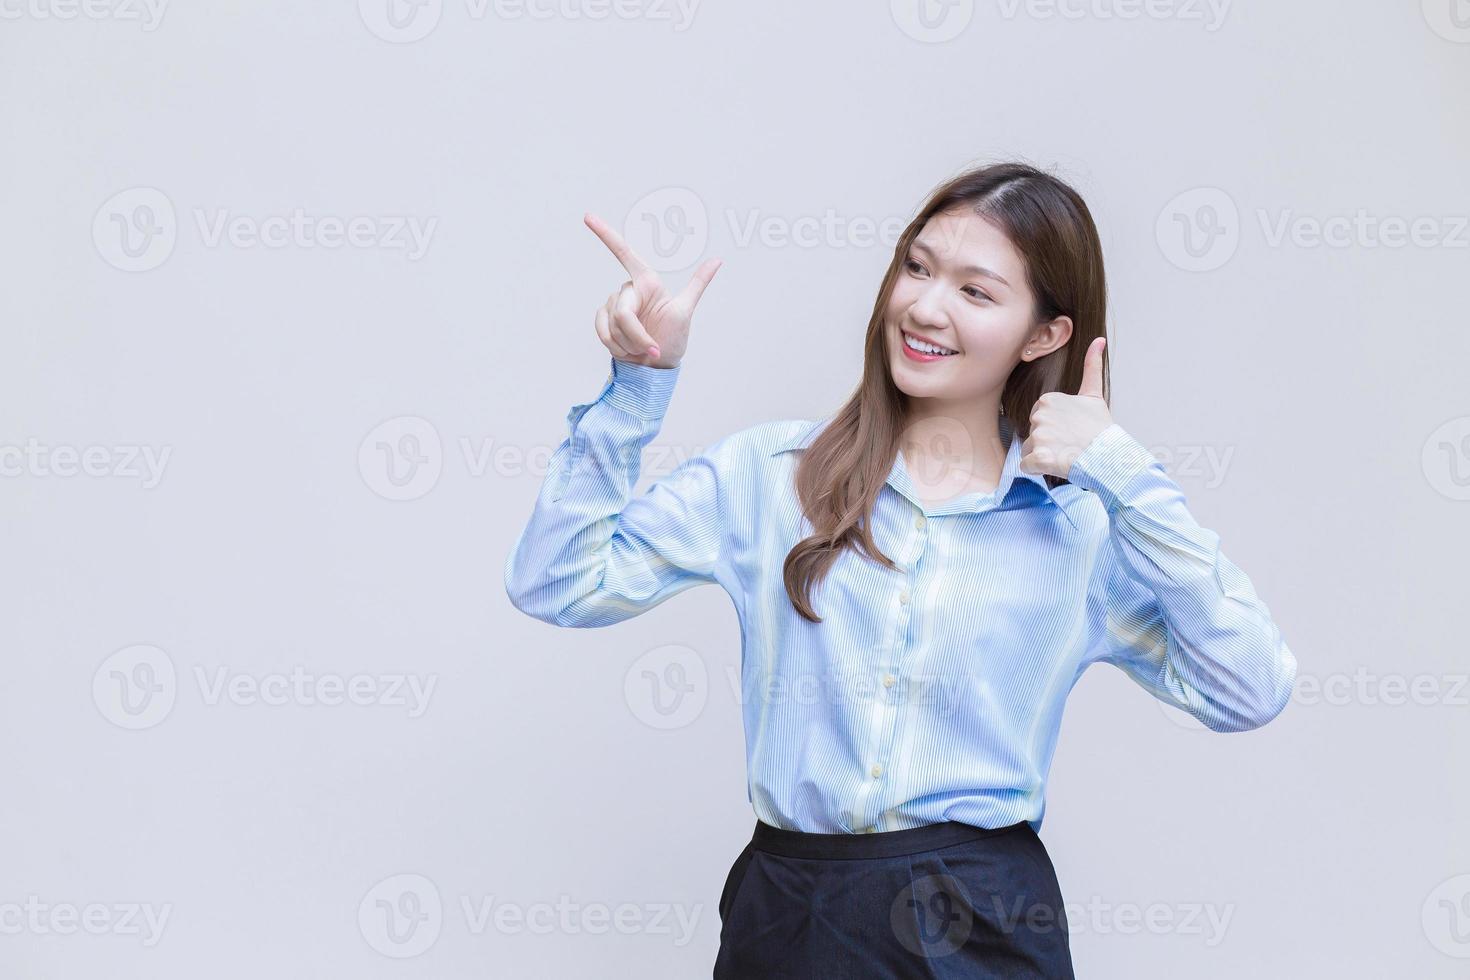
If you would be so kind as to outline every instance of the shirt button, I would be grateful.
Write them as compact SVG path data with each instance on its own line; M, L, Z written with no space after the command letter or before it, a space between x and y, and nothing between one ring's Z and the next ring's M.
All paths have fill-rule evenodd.
M882 767L876 764L871 767L870 772L873 778L877 778L881 776L882 772Z
M899 596L900 603L906 605L910 602L910 592L908 589L904 589Z
M916 529L921 531L925 529L926 521L924 514L916 514L914 521L914 525Z
M886 674L883 679L883 685L888 688L891 688L897 679L891 674Z

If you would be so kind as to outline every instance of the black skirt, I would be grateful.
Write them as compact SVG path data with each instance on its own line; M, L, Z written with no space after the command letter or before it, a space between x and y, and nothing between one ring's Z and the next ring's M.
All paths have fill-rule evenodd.
M951 821L891 832L840 834L805 833L777 828L757 820L752 840L735 859L718 904L722 927L713 980L889 980L932 978L1074 978L1065 910L1054 868L1040 838L1025 821L992 830Z

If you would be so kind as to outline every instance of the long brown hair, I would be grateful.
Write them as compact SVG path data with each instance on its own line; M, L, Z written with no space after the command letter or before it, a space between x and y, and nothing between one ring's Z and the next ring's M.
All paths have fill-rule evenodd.
M811 604L810 589L824 578L844 548L850 548L894 570L897 566L878 550L871 533L871 516L877 496L896 460L908 399L891 378L884 325L887 305L914 241L932 215L965 208L991 219L1003 230L1022 257L1035 302L1036 324L1064 315L1072 318L1073 332L1065 346L1035 360L1019 362L1007 379L1001 398L1002 410L1022 440L1028 438L1030 413L1037 399L1049 390L1075 393L1081 381L1085 351L1096 337L1105 336L1106 292L1102 252L1094 222L1082 198L1062 180L1023 163L1008 162L970 169L938 186L901 236L875 302L865 338L863 375L854 393L803 452L794 475L798 497L814 532L794 546L784 562L784 587L797 611L810 622L822 622ZM1104 357L1104 393L1111 391ZM1067 482L1047 474L1049 487Z

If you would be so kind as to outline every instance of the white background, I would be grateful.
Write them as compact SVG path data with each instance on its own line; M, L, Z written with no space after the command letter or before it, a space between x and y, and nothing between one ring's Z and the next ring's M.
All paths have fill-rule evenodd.
M719 589L699 589L606 631L555 630L515 612L500 575L573 404L595 398L609 369L592 314L625 276L580 218L596 210L662 263L673 288L710 255L726 262L704 298L668 420L644 463L652 479L728 432L769 419L825 416L857 382L861 339L894 236L933 186L972 163L1018 157L1054 171L1082 191L1101 228L1108 264L1114 417L1170 464L1196 515L1251 578L1300 662L1298 698L1264 730L1222 736L1180 719L1106 665L1086 674L1069 702L1042 831L1069 905L1079 977L1461 977L1470 962L1470 797L1464 766L1470 735L1463 601L1470 489L1464 288L1470 260L1470 133L1465 124L1470 12L1463 0L1417 3L988 2L771 4L486 6L475 0L194 3L149 10L117 0L0 0L0 466L0 623L0 976L30 979L708 976L718 942L718 892L753 825L732 672L739 664L738 622ZM672 643L707 669L703 706L673 729L656 728L629 672ZM293 672L364 696L335 705L272 682ZM387 935L381 901L420 915L417 932ZM625 902L626 931L598 924ZM167 917L153 935L133 904Z

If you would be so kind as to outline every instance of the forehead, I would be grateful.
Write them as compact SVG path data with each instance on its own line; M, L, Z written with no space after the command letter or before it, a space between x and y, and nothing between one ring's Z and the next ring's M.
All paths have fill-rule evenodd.
M995 221L967 207L963 210L937 213L929 218L916 239L916 248L943 264L961 270L977 271L981 269L994 270L1013 284L1023 281L1024 262L1007 235Z

